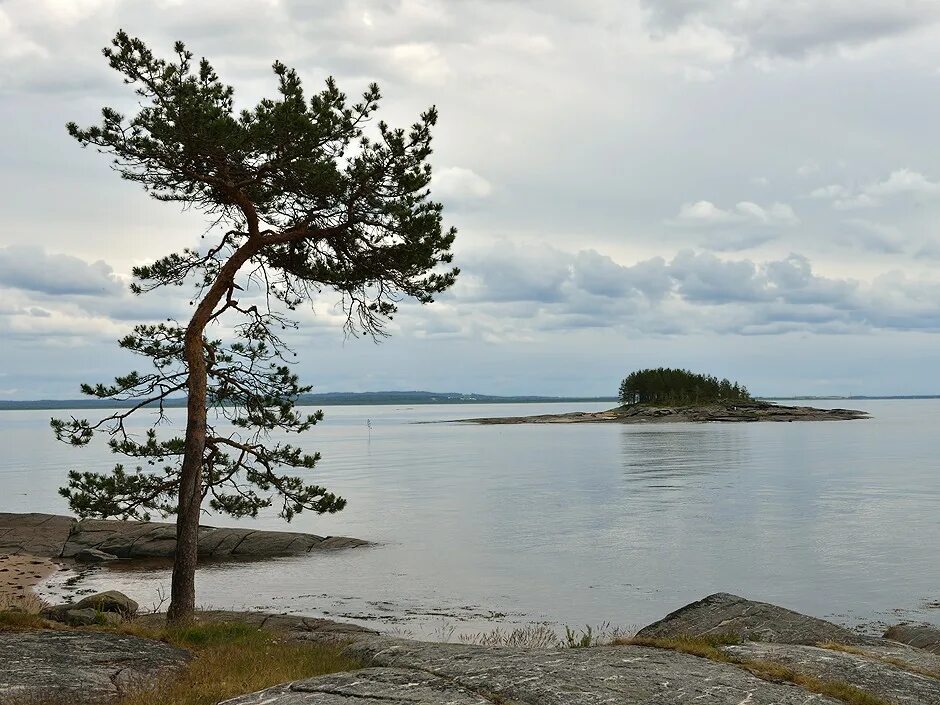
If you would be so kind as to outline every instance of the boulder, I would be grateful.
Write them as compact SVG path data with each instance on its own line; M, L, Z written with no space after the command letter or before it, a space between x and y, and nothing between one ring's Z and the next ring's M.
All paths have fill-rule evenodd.
M120 613L112 612L106 612L90 608L75 608L71 609L65 609L58 613L62 618L58 620L72 626L93 626L97 625L112 626L119 624L124 620Z
M139 607L138 603L122 593L114 590L87 596L74 605L75 609L90 609L105 612L117 613L126 616L130 616L135 615Z
M161 642L105 632L40 630L29 632L0 632L0 703L24 703L57 702L79 705L108 702L137 687L185 665L189 658L188 652Z
M732 635L744 640L792 644L814 645L825 642L832 642L850 645L878 644L879 640L859 635L845 628L821 619L801 614L788 609L767 603L754 601L726 593L715 593L681 608L640 630L636 636L647 638L666 638L682 636L702 637L712 635Z
M900 624L891 627L884 633L884 638L916 647L940 655L940 628L926 625Z

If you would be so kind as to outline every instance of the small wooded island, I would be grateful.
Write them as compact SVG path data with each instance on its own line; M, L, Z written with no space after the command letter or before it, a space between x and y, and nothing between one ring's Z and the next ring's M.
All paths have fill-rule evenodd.
M497 417L466 419L462 421L486 424L560 423L742 422L771 421L777 422L868 419L867 412L847 409L821 409L810 407L781 405L753 398L744 385L710 375L698 374L687 370L660 367L634 371L620 383L619 396L621 406L601 412L576 412L518 417Z

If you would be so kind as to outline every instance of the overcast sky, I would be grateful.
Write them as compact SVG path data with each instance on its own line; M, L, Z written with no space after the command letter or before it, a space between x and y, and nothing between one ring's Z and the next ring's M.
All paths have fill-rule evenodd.
M64 123L92 124L103 105L131 108L130 92L99 54L119 27L140 36L158 53L169 53L176 38L212 60L243 106L273 92L272 59L296 66L311 89L332 74L347 93L357 96L373 79L382 86L384 119L405 127L429 104L439 106L433 193L445 203L446 222L459 228L455 257L463 272L456 287L432 306L405 305L383 344L343 339L338 313L325 301L305 314L297 344L302 378L320 391L420 389L508 394L613 394L623 374L641 366L681 366L736 378L762 394L940 393L940 3L935 0L518 0L264 1L0 0L0 189L3 217L0 245L0 398L76 398L79 381L101 381L140 364L116 351L115 340L136 321L187 315L185 290L134 298L126 289L129 267L197 242L205 219L152 200L108 170L107 159L70 141Z

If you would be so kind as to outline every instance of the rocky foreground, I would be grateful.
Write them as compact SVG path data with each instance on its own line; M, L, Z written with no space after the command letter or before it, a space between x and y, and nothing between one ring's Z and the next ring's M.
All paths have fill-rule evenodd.
M847 409L821 409L809 407L779 405L768 402L720 403L697 406L665 407L642 404L623 406L600 412L582 412L514 417L491 417L459 420L470 423L488 424L607 423L637 424L691 422L778 422L844 420L853 420L870 418L866 412Z
M176 546L176 526L168 523L87 519L79 520L72 517L37 513L0 513L0 554L25 555L53 558L72 558L80 561L97 562L119 559L173 557ZM199 557L205 559L221 559L237 557L251 557L258 558L304 554L312 551L364 546L369 542L346 537L324 537L301 533L201 526L199 532Z
M226 701L228 705L740 705L940 705L940 629L922 626L894 626L885 638L864 637L837 625L769 604L720 593L687 606L638 632L634 643L577 648L544 649L429 643L390 638L354 625L283 615L209 613L203 617L247 621L278 631L293 640L348 644L344 652L365 665L358 670L288 683ZM0 636L0 702L13 693L28 694L31 684L52 683L63 693L87 694L94 683L102 695L123 692L122 677L138 683L144 675L182 666L187 656L163 644L114 635L80 632L59 633L44 631ZM666 648L679 638L715 644L708 658Z

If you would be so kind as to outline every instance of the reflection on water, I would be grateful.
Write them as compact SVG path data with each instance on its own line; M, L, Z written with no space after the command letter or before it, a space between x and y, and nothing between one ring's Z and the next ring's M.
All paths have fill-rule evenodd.
M324 454L315 480L350 500L346 510L334 516L299 515L290 529L326 535L350 535L379 543L371 548L263 562L207 565L197 575L198 600L208 607L270 609L354 619L428 637L446 621L467 632L513 623L642 625L683 604L720 589L852 623L905 618L940 622L940 611L926 607L940 598L940 567L935 548L940 542L940 468L935 433L940 411L939 401L873 401L859 405L875 414L871 421L787 424L563 425L513 425L413 424L417 421L479 416L552 413L563 409L547 406L346 407L327 409L327 420L308 435L305 445ZM76 450L51 443L46 412L0 413L0 510L65 512L57 490L68 468L106 470L115 460L102 446ZM169 584L165 566L144 566L131 571L93 570L82 580L86 589L118 587L149 606ZM283 530L284 524L271 514L250 522L208 516L206 522Z
M707 490L728 487L727 474L747 464L747 437L740 433L715 433L713 426L674 425L649 428L623 427L621 435L621 456L624 472L623 477L627 495L636 496L637 501L667 504L682 502L699 501Z

